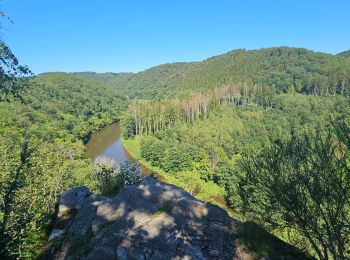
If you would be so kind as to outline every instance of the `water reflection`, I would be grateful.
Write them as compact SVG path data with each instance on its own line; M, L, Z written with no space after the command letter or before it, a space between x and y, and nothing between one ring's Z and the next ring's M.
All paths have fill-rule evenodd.
M89 158L95 159L101 156L105 156L109 158L113 158L115 160L119 163L123 163L128 158L122 145L121 140L121 133L119 124L114 124L107 126L92 135L91 138L86 145L86 153Z
M119 125L120 124L116 123L105 127L92 135L89 141L85 144L86 150L86 154L88 158L95 159L102 156L112 158L116 161L121 164L127 160L135 161L124 149L122 145L121 138L121 130ZM149 174L150 170L142 164L141 169L144 174Z

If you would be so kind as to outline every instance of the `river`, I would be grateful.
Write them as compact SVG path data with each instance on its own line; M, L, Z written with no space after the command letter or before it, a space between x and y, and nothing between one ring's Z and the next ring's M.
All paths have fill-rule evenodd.
M85 150L87 157L93 159L104 156L113 159L120 164L124 163L127 160L135 161L123 147L121 137L121 131L119 123L115 123L105 127L98 131L92 134L90 140L85 144L86 150ZM145 166L141 164L141 170L143 174L148 175L152 172Z
M136 160L130 156L130 155L123 147L121 137L121 131L119 123L115 123L105 127L98 131L92 134L90 140L85 144L86 150L86 155L93 160L101 156L105 156L114 160L121 164L127 160L132 160L130 161L136 162ZM234 210L228 208L226 204L225 198L221 196L217 196L214 200L218 202L222 206L224 206L227 211L233 214ZM143 174L147 176L151 174L160 179L163 179L155 173L152 174L152 171L144 165L140 163L141 170Z

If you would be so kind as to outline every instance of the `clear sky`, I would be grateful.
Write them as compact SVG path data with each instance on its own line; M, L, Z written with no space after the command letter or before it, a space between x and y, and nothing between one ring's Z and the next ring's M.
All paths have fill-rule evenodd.
M1 9L11 17L15 24L2 21L2 35L20 61L30 67L34 73L50 71L88 71L105 72L138 71L163 63L181 61L197 61L238 48L252 49L277 46L288 46L303 47L318 51L337 53L350 48L350 0L285 0L228 1L224 0L147 0L140 1L120 0L0 0Z

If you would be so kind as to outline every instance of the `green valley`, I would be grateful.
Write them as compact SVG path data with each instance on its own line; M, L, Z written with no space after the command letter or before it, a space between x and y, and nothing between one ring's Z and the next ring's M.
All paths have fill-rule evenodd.
M227 209L233 217L246 222L247 227L253 222L287 243L312 256L322 259L345 259L349 257L350 191L350 102L350 58L297 48L278 47L257 50L236 50L198 62L165 64L137 73L46 73L35 76L29 75L25 68L19 68L24 75L9 74L6 69L16 64L7 51L8 59L1 62L0 136L1 188L0 192L1 256L8 258L32 258L40 253L54 220L55 206L60 195L66 190L77 186L86 185L93 191L112 197L126 185L139 182L139 176L133 177L137 166L129 165L116 169L109 159L94 165L84 152L84 144L92 133L119 120L123 130L123 144L133 157L155 171L158 179L179 186L200 200L213 203ZM259 251L257 245L241 242L258 257L273 253L272 247ZM245 235L250 238L249 229Z

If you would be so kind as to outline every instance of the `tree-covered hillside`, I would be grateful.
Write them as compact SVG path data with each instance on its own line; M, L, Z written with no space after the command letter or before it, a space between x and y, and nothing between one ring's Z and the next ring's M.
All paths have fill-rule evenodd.
M338 54L337 55L346 57L350 57L350 50L346 51L345 51Z
M330 254L335 259L342 259L350 255L344 248L349 246L350 203L343 198L350 194L349 158L348 141L350 137L349 62L347 58L300 49L283 47L252 51L238 50L197 63L187 63L183 73L176 73L184 64L161 65L133 76L134 84L128 86L144 99L131 102L122 120L124 143L128 150L168 181L185 189L202 200L209 201L225 206L222 200L224 196L228 205L242 218L257 222L278 236L321 259L328 259ZM333 181L341 192L330 190ZM152 95L148 92L147 86L153 86L154 91ZM275 196L274 189L280 190L279 196ZM115 86L122 91L123 85ZM316 181L318 175L322 183ZM177 75L173 81L171 75Z
M131 79L133 77L134 73L118 73L108 72L104 73L88 72L73 72L75 73L71 73L71 74L81 78L96 81L101 83L105 85L114 86L124 82Z
M85 156L83 143L91 133L108 124L122 119L124 145L167 180L186 189L200 199L231 207L241 218L255 221L284 240L322 258L324 253L317 253L318 248L333 255L348 255L342 247L349 245L345 240L322 245L324 239L318 239L315 247L304 232L299 230L298 221L290 222L287 215L281 216L286 204L279 205L269 222L265 215L274 205L271 185L259 193L264 176L250 176L256 172L271 170L256 158L275 159L280 174L288 179L280 185L290 185L287 172L294 172L296 165L283 165L284 158L298 160L290 154L288 149L281 149L281 158L272 157L281 146L294 148L292 140L297 140L308 154L300 154L301 162L314 167L304 174L314 173L313 168L326 173L324 181L334 172L338 173L340 186L349 182L339 174L347 171L348 163L347 128L349 124L350 62L348 58L294 48L281 47L249 51L237 50L199 62L164 64L139 73L45 73L34 78L5 74L6 68L0 71L2 77L0 97L0 205L0 257L33 257L38 251L46 237L45 231L50 225L58 196L67 189L79 185L88 185L94 190L108 190L110 195L114 192L117 174L112 163L95 168ZM321 229L325 237L333 237L336 231L344 238L347 230L347 215L342 220L339 231ZM321 140L325 146L307 146L306 140ZM316 164L322 159L316 149L323 151L328 164ZM340 117L346 122L343 128L333 126ZM322 183L316 183L324 194L330 194ZM314 221L322 227L326 220L314 217ZM322 201L326 206L337 205L338 201ZM335 212L347 212L348 207L345 200L346 207ZM255 162L254 167L248 167L250 161ZM313 163L308 164L307 158L313 158ZM26 67L19 67L25 75ZM268 196L270 204L263 204ZM322 208L311 212L324 212Z
M337 260L350 254L342 250L350 244L348 236L350 220L348 200L342 200L350 194L349 158L348 141L350 137L350 109L348 97L335 96L321 97L299 94L279 94L274 99L274 106L265 108L252 103L238 103L233 99L214 99L207 110L191 108L191 104L202 104L190 101L189 110L186 102L184 107L174 101L148 102L144 101L131 105L123 121L125 144L128 150L133 151L134 155L172 183L181 187L202 200L223 205L220 197L225 197L228 204L240 217L257 222L281 238L322 259L325 254L332 254ZM323 242L335 236L341 239L328 244ZM274 189L279 190L279 197L274 196ZM194 110L193 117L185 112ZM332 185L340 185L336 190L332 190ZM297 146L293 146L293 142L300 142ZM270 149L276 149L271 156ZM322 204L320 208L316 208L318 203ZM326 222L330 227L323 227ZM280 154L280 146L284 149Z
M9 76L14 92L1 92L0 107L0 249L0 259L25 258L33 258L43 245L46 238L46 231L51 223L58 196L67 189L80 185L88 185L93 189L97 188L92 163L85 157L83 142L91 132L95 131L106 125L118 120L122 111L126 109L128 101L125 97L119 95L117 91L98 83L82 79L66 73L49 73L33 79L28 78L23 85Z
M69 129L77 137L81 139L86 139L91 132L95 131L104 126L118 120L122 111L126 109L128 102L127 97L120 95L118 90L109 87L97 82L80 78L68 73L46 73L40 75L31 81L29 87L23 92L23 96L26 102L36 109L49 113L54 120L61 120L66 124L65 128Z
M206 91L220 86L243 83L249 86L258 85L265 86L272 86L279 92L287 92L291 90L302 93L318 95L330 95L334 94L349 95L350 83L350 60L345 57L312 51L307 49L283 47L254 50L234 50L227 53L210 58L201 62L164 64L135 74L90 74L79 73L79 76L103 82L115 87L122 93L131 97L142 98L156 98L180 96L185 96L191 92Z

